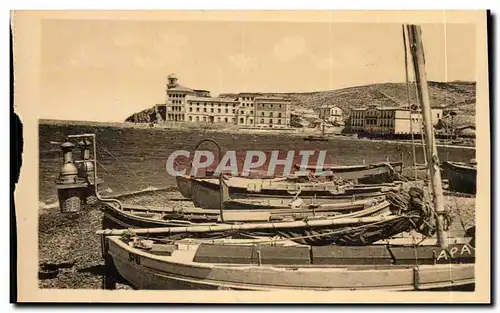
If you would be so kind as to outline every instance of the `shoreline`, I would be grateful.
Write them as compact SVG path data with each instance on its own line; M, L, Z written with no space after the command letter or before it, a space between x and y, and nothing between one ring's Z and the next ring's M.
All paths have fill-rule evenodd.
M53 120L49 120L39 119L39 125L77 125L95 127L108 127L120 129L128 128L137 129L143 129L159 131L165 131L169 130L180 131L198 130L206 132L228 133L232 135L237 134L247 134L263 136L276 136L305 137L311 135L320 135L316 132L306 132L299 129L295 131L285 130L247 129L241 129L234 127L210 127L212 124L196 124L190 125L184 124L178 124L173 127L169 125L156 124L152 127L147 123L113 122L81 121ZM347 135L339 135L341 134L331 135L324 136L329 140L341 140L395 144L412 145L411 142L400 140L374 139L368 139L358 138ZM436 144L438 148L447 148L470 150L476 150L476 146L450 145ZM418 142L414 142L415 147L423 147L422 143Z

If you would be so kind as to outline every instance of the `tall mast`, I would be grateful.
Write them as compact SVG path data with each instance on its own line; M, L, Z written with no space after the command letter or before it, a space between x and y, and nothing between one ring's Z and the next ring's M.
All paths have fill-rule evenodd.
M439 161L431 117L431 108L429 100L428 87L426 75L424 53L421 35L421 30L420 26L414 25L407 25L413 63L417 87L417 92L421 105L424 127L426 146L426 151L430 176L433 197L434 207L437 214L436 223L437 239L438 245L444 248L447 246L446 234L443 230L443 226L445 210Z

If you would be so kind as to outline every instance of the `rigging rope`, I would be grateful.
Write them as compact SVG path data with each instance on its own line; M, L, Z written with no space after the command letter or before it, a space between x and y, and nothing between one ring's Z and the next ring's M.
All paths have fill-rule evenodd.
M119 161L118 158L103 146L97 143L96 142L96 146L100 148L105 152L109 154L112 158L114 158L116 162L124 168L127 172L131 173L140 181L145 185L147 185L143 179L138 176L137 175L134 171L132 171ZM160 193L154 190L151 191L158 196L163 200L168 201L168 199L165 194L160 194ZM129 190L127 189L126 189L127 191Z

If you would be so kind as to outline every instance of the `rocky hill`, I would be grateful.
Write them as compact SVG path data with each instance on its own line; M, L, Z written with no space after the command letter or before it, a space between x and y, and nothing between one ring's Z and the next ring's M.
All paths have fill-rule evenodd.
M370 104L384 106L399 106L408 104L406 84L402 83L381 83L369 85L352 87L328 91L307 92L299 93L262 93L265 95L285 96L290 98L294 107L313 109L325 105L337 105L347 112L352 108L365 106ZM429 81L429 93L431 105L439 106L443 105L446 110L455 110L458 114L455 119L456 125L463 124L475 124L476 82L464 82L460 81L444 83ZM155 119L150 108L138 113L146 120L149 116L148 122L154 122ZM411 85L411 102L416 103L416 90L414 85ZM219 95L222 97L235 97L236 93L227 93ZM132 121L135 115L131 115L126 121Z

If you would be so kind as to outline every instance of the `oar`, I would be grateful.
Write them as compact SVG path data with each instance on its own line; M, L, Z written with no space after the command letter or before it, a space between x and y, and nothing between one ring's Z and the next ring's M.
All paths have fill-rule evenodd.
M390 221L401 217L403 216L391 215L386 216L364 217L357 218L325 219L309 221L280 222L276 223L269 222L267 223L241 224L228 224L204 226L170 227L166 227L143 229L145 228L129 230L131 229L122 229L119 230L113 229L100 230L95 233L101 235L110 235L121 236L131 231L135 234L140 234L144 235L149 234L158 234L163 233L167 234L184 233L195 233L218 232L240 230L280 229L297 228L323 227L339 225L358 224L363 224L374 223L384 221Z

